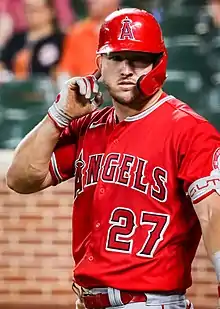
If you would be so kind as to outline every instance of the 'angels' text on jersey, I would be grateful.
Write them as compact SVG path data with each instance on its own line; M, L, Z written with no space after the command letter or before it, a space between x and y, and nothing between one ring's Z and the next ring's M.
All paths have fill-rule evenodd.
M113 183L119 185L130 187L132 189L140 192L144 194L148 194L153 198L161 202L165 202L167 199L167 188L166 186L168 175L166 170L158 166L153 169L152 174L153 184L150 184L147 177L148 172L147 167L148 161L142 158L136 157L129 154L109 153L105 156L103 153L90 155L86 164L82 149L75 163L75 198L84 191L84 188L97 184L100 179L102 182Z

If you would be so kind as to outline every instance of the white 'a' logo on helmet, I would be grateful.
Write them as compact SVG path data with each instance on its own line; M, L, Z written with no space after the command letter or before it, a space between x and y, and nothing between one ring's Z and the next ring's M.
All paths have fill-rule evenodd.
M132 20L131 20L126 16L121 22L122 24L120 33L119 38L119 40L127 40L125 39L131 40L135 40L133 32L131 25L132 24Z

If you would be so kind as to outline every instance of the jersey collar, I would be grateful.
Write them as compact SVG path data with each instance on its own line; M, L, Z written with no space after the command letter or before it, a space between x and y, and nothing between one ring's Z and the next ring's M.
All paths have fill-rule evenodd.
M163 92L158 101L158 102L153 105L142 112L136 115L132 116L130 116L124 119L124 121L130 122L134 121L139 120L145 117L151 113L163 104L171 99L175 98L171 95L167 95L165 94ZM163 96L165 95L165 97Z

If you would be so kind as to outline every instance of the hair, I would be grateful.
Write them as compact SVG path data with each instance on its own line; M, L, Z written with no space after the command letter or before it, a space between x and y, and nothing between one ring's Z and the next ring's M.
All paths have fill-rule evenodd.
M45 1L45 5L49 7L54 13L54 15L52 21L53 26L55 31L59 30L59 25L58 20L56 14L56 9L54 5L54 0L43 0Z

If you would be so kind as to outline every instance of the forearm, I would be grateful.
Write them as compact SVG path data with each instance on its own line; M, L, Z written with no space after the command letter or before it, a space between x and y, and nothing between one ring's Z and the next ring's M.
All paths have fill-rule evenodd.
M209 222L206 222L205 227L203 227L203 236L204 242L207 252L208 255L214 267L218 284L218 290L217 288L219 298L218 301L218 308L220 308L220 211L219 209L211 213L210 216Z
M46 116L20 143L16 149L13 161L7 173L6 178L8 186L14 190L21 193L27 193L36 191L40 189L40 187L48 175L50 159L53 152L55 146L60 136L60 132L55 126L48 116Z
M220 308L220 197L216 189L216 191L198 203L194 204L194 208L198 217L201 226L204 243L209 257L214 267L218 284L218 297L219 295L218 304L218 308Z
M211 208L207 209L207 217L201 221L202 231L204 243L206 248L209 259L211 260L215 269L218 282L220 283L220 209L220 205L216 204L216 208ZM218 255L219 257L217 264L216 262L216 255Z
M217 214L216 217L212 216L207 224L207 225L204 231L203 230L203 235L204 243L209 257L212 261L213 254L214 254L219 251L220 253L220 214Z

